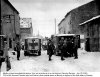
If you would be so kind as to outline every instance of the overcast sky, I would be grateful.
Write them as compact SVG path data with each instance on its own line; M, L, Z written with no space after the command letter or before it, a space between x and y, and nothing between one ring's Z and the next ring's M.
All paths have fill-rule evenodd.
M89 1L93 1L91 0L9 0L15 8L19 11L20 15L20 17L28 17L32 18L33 30L33 34L36 34L34 35L38 34L39 31L39 34L43 36L47 36L49 37L50 35L55 33L55 22L54 21L56 17L56 24L57 26L67 13L68 12L73 9L84 4L88 3ZM56 30L57 34L58 32L58 30ZM56 28L58 29L58 27Z

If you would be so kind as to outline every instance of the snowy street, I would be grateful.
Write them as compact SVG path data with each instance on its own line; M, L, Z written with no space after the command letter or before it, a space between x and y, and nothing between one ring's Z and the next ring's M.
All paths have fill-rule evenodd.
M61 62L60 56L57 56L53 55L52 57L52 61L48 61L48 56L46 51L42 51L42 52L41 56L25 56L23 55L23 51L21 51L21 56L19 62L16 58L16 55L10 55L11 65L11 70L7 71L10 72L52 72L50 73L55 72L100 72L100 52L88 52L80 50L78 50L79 57L78 59L74 59L74 57L69 57L64 59L66 60L62 61ZM3 67L2 66L2 71L4 71Z

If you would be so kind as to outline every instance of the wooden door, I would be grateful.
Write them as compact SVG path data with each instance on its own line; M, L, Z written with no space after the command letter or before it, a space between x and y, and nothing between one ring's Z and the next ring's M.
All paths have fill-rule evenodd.
M93 52L98 51L99 51L99 28L98 24L94 22L95 23L92 23L89 27L89 31L90 43L90 51L95 51Z

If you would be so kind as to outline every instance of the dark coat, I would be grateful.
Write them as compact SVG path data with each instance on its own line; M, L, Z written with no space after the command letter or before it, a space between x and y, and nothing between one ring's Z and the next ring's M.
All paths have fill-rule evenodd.
M65 43L61 40L58 45L59 50L63 50L63 43Z
M19 43L16 45L16 51L20 51L21 49L21 47Z
M53 51L55 47L54 46L52 42L51 41L49 42L48 43L47 45L48 55L53 55Z

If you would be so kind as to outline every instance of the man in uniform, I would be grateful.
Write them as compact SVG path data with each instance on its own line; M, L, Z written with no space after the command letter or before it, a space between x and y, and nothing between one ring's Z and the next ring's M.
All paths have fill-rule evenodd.
M58 47L59 45L59 49L61 52L61 60L65 60L64 57L64 50L63 50L64 38L62 37L60 41Z
M19 60L21 47L19 41L16 46L17 54L17 60Z
M48 45L47 43L48 48L47 52L49 56L49 61L51 61L51 58L53 54L54 47L53 43L49 38Z
M62 53L64 57L67 53L67 40L65 38L62 48ZM62 59L63 61L63 58Z
M74 46L74 59L78 59L78 55L77 51L78 47L78 39L79 38L75 37Z

